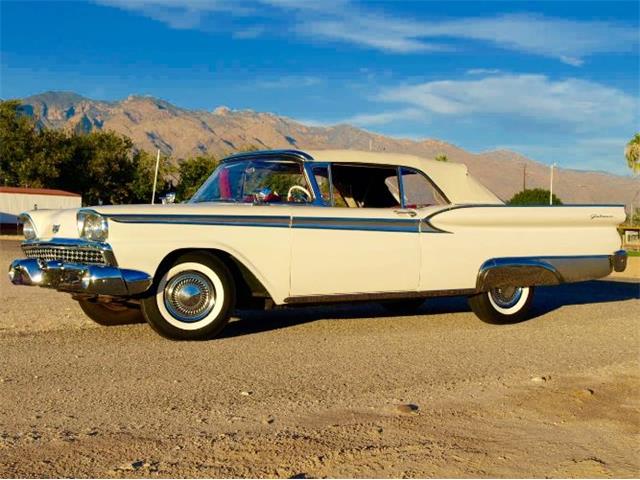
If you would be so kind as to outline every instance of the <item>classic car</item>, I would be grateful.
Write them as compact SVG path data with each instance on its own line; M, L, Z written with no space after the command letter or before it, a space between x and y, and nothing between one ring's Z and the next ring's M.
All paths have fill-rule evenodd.
M174 339L199 339L218 335L236 309L315 304L326 302L378 301L388 309L409 312L430 296L465 295L478 318L491 323L515 323L531 316L534 287L600 278L625 269L626 259L616 228L626 217L622 205L588 205L513 207L505 204L469 174L465 165L423 159L415 156L386 153L330 150L313 152L282 150L238 154L224 159L190 200L183 204L99 206L70 210L37 210L22 214L25 258L16 260L10 266L9 277L15 285L36 285L70 293L89 317L104 326L144 320L161 335Z

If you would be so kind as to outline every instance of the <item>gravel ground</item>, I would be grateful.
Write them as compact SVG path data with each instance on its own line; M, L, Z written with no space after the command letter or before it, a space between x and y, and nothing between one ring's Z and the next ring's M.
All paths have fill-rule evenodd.
M0 283L0 476L6 477L225 477L229 476L318 477L543 477L640 477L640 284L621 275L601 281L539 289L536 304L539 316L523 324L492 327L477 320L462 298L429 300L416 315L391 317L374 304L287 310L247 314L232 322L219 340L181 343L161 339L145 325L106 328L93 325L67 295L41 289L11 286L3 274ZM20 255L16 242L0 240L0 265Z

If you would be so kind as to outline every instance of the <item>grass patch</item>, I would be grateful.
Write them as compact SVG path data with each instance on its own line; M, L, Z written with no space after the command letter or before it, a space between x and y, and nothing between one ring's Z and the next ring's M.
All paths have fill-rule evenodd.
M630 257L640 257L640 251L627 251L627 255Z

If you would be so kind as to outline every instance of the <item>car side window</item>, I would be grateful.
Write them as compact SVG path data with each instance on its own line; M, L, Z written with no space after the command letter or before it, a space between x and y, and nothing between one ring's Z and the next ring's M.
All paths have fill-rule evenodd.
M448 203L442 194L428 178L422 173L410 168L403 167L399 170L402 184L403 198L403 204L405 208L419 208L434 205L442 205Z
M370 165L354 165L334 163L331 166L331 178L333 185L334 206L338 207L359 208L399 208L400 202L397 168L384 166Z

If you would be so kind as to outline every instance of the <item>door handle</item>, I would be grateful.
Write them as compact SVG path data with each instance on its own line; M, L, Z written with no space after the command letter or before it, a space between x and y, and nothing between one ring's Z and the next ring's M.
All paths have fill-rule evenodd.
M411 209L398 209L393 212L399 215L406 215L411 217L415 217L417 214L417 212Z

